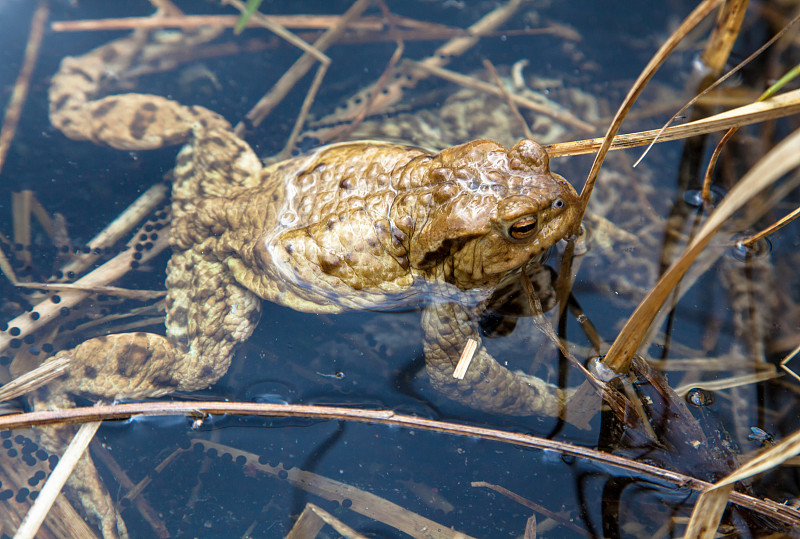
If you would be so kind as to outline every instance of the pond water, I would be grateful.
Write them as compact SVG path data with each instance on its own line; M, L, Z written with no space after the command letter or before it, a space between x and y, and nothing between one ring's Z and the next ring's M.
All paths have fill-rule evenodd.
M99 429L93 450L100 473L133 538L163 533L178 537L284 537L310 502L366 537L405 537L395 519L409 518L420 537L522 537L535 514L536 533L544 537L680 537L698 494L684 485L626 471L597 461L488 440L410 429L331 420L210 416L109 421ZM353 312L337 315L304 314L265 301L260 326L238 350L226 375L210 389L175 398L357 407L506 430L604 450L713 481L719 468L656 444L635 446L609 412L594 414L583 430L559 419L482 413L450 400L432 388L425 373L419 311ZM682 397L692 386L709 387L714 403L689 409L715 446L747 455L797 430L798 380L779 375L778 363L798 342L797 225L773 235L765 256L743 262L729 244L736 225L709 251L718 254L693 279L644 352ZM79 55L122 35L115 31L46 32L17 134L0 175L0 232L10 240L2 245L22 280L43 282L132 202L173 168L177 148L122 152L66 138L48 122L48 85L63 56ZM695 3L525 2L501 28L449 62L446 68L491 82L481 62L489 58L510 90L552 100L585 124L559 122L522 110L538 141L548 144L600 136L635 76ZM686 190L698 189L696 162L702 170L717 138L696 150L679 141L657 145L640 167L630 167L641 151L611 154L590 206L588 253L575 259L573 295L583 314L568 313L560 332L581 362L597 356L577 319L588 319L608 344L695 227L697 209L684 202ZM227 31L213 43L230 44L229 50L200 49L175 69L142 77L131 91L164 95L183 103L202 105L237 123L301 54L286 43L270 44L267 31L249 29L240 38ZM504 100L431 77L421 81L381 116L365 118L350 138L389 139L435 149L486 136L508 146L526 135ZM163 334L163 306L95 295L51 324L27 336L15 334L13 321L43 299L2 280L0 292L5 335L15 338L15 346L0 351L0 380L7 381L20 364L32 365L53 349L72 347L87 338L119 331L122 325L144 320L133 330ZM297 144L310 150L341 124L347 100L380 77L398 44L375 33L326 50L332 61ZM699 79L694 70L707 30L679 50L658 73L622 131L656 129L693 96ZM571 388L585 380L529 318L520 318L514 332L483 341L501 364ZM28 429L2 432L4 465L31 470L28 488L0 477L0 533L11 536L51 465L46 453L31 464L19 461L33 450L36 433ZM0 105L7 105L22 59L33 6L23 1L0 1ZM503 2L386 2L394 15L465 29ZM313 77L309 73L246 139L265 158L282 150ZM792 126L778 122L772 130L746 129L725 153L716 177L722 193ZM50 238L38 223L32 224L29 247L16 246L11 194L30 190L46 212L65 225L68 241ZM50 21L150 15L149 2L58 1L51 4ZM747 485L753 495L796 505L797 477L790 467ZM164 290L165 251L113 284L130 289ZM271 14L342 14L351 2L266 2L260 11ZM424 60L444 41L437 26L407 33L402 57ZM782 527L740 509L725 521L743 537L760 537ZM732 56L742 58L776 30L751 13ZM551 167L580 190L591 164L591 155L551 159ZM133 502L102 454L110 455L132 482L151 481ZM743 104L753 97L740 84L757 78L757 67L727 86L730 103ZM797 194L768 203L764 225L793 209ZM191 14L235 14L235 9L186 1L177 5ZM773 373L772 380L714 387L713 381ZM561 248L554 249L546 263L558 270ZM318 537L339 537L330 525ZM505 492L537 504L534 510ZM525 33L530 28L547 28L543 34ZM381 17L374 5L366 15Z

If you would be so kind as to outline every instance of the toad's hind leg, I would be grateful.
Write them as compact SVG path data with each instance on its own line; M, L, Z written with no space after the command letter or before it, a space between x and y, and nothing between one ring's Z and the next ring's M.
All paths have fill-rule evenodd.
M51 80L49 95L49 111L51 124L73 140L87 140L125 150L148 150L181 143L188 139L195 123L200 122L209 127L216 125L227 126L227 122L216 114L201 107L188 107L163 97L144 94L123 94L104 96L121 87L130 86L139 74L175 67L176 58L196 45L214 39L223 29L200 28L171 35L171 39L160 41L155 37L162 34L140 30L75 57L65 57Z
M67 378L55 381L39 391L33 401L37 409L69 407L73 395L79 395L102 401L156 397L178 390L197 390L213 384L227 371L235 346L250 336L260 317L260 299L237 283L221 262L215 259L201 246L174 254L168 266L167 336L141 332L110 335L91 339L69 350L60 351L55 357L70 359ZM68 484L74 499L82 505L85 514L97 520L104 537L126 537L127 533L91 460L84 454ZM71 434L69 426L43 431L39 437L40 443L52 451L61 449Z
M167 336L141 332L109 335L88 340L72 349L59 352L56 357L70 357L72 368L67 379L58 385L62 391L103 400L156 397L179 390L188 391L201 389L211 385L227 372L235 346L249 338L260 317L260 298L237 283L224 265L202 243L188 250L175 253L169 261L167 283Z

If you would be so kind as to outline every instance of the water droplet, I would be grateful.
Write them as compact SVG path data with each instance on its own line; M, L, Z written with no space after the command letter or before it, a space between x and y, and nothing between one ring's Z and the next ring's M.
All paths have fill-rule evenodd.
M294 223L297 219L297 215L292 212L287 212L281 216L280 221L281 226L288 226Z

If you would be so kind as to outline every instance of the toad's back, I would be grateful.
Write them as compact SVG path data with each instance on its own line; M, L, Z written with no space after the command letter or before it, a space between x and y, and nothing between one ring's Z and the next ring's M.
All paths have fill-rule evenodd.
M310 154L276 164L233 183L230 174L181 167L183 160L204 167L196 154L213 155L205 133L195 133L196 143L183 151L176 172L180 193L188 186L195 197L178 208L173 238L185 250L202 241L232 268L237 280L264 297L300 310L315 312L336 312L346 308L397 308L417 300L420 293L432 293L431 283L450 297L455 289L489 291L509 268L509 259L520 265L546 248L540 241L529 241L518 250L504 238L515 220L528 219L532 230L549 235L564 234L563 206L573 195L566 181L548 171L545 153L533 141L522 141L510 151L490 141L474 141L433 155L413 147L377 142L344 143L323 148ZM466 243L479 238L484 261L473 248L468 257L458 255ZM502 267L492 271L485 263L500 256ZM225 185L207 185L210 178L222 178ZM220 133L209 136L215 143L229 135ZM231 154L223 163L238 162ZM516 257L509 255L513 249L523 253ZM193 159L183 159L186 153L195 153ZM209 192L221 193L216 196L200 196ZM197 230L198 222L208 225Z

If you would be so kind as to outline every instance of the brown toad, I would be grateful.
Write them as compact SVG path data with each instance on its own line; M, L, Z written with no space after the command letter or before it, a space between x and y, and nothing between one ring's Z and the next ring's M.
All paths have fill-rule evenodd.
M496 362L481 345L478 317L487 299L503 277L537 258L573 229L579 212L576 191L561 177L550 172L547 153L532 140L522 140L509 150L489 140L474 141L433 154L417 148L378 142L353 142L334 145L264 168L252 149L235 134L226 120L205 108L188 106L154 95L129 93L103 97L105 74L124 71L142 55L142 40L135 34L95 49L81 57L64 59L50 91L51 122L67 136L127 150L143 150L184 143L174 170L171 237L173 253L167 269L166 336L147 333L118 334L95 338L57 354L72 358L74 368L57 389L61 395L80 394L104 400L161 396L179 390L197 390L213 384L228 370L236 345L248 339L259 319L262 298L302 311L332 313L350 309L379 309L426 302L422 316L426 365L432 384L451 398L483 410L514 415L559 415L566 393L540 379L510 372ZM453 369L468 338L477 341L478 349L463 380L453 378Z

